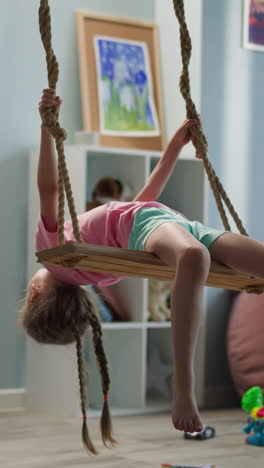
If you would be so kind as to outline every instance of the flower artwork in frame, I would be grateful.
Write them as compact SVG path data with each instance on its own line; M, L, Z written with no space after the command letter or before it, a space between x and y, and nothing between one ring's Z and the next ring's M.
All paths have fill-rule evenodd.
M83 129L83 134L95 133L98 137L98 144L102 146L161 151L165 148L159 55L158 29L156 24L119 17L100 15L89 12L80 11L76 13L78 41Z
M148 49L147 44L143 42L133 41L108 37L95 36L94 41L97 70L97 84L99 100L100 128L100 132L107 135L136 137L145 136L159 136L160 132L156 109L153 94L153 88Z
M244 47L253 50L260 51L264 51L264 0L244 0L244 22L243 41Z

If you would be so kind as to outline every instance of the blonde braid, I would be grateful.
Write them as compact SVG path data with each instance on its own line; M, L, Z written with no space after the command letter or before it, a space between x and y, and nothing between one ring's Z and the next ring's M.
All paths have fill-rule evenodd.
M78 371L80 387L81 402L81 406L83 418L82 433L82 438L84 446L90 454L94 454L94 455L98 454L91 440L89 433L87 422L87 417L86 408L87 404L86 397L86 383L83 357L82 342L78 332L75 332L76 348L77 353Z
M102 411L100 424L101 428L101 432L103 443L107 446L108 441L113 447L116 443L116 441L112 435L112 423L109 405L108 401L110 384L110 380L107 360L103 345L102 335L102 331L100 323L95 313L89 310L89 321L92 327L93 333L93 340L95 352L101 376L101 380L104 400Z

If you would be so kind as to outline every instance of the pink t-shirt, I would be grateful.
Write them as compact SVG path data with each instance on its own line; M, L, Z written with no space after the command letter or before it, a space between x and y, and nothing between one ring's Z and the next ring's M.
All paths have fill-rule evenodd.
M150 202L110 202L78 216L80 231L84 242L90 244L100 245L123 248L127 249L130 232L131 232L135 213L142 208L149 207L168 208L159 202L152 201ZM45 265L48 271L54 274L57 279L66 283L82 285L91 284L101 286L106 286L120 281L123 277L113 275L60 267L55 266ZM36 250L39 251L51 248L57 246L57 232L48 232L44 225L41 216L37 225L36 236ZM71 220L64 223L64 235L66 243L75 242Z

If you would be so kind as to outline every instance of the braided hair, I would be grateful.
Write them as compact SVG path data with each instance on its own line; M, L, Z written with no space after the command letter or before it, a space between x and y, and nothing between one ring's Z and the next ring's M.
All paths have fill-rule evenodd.
M98 454L90 438L87 421L87 402L85 369L84 364L82 338L89 326L91 327L93 334L93 342L101 378L103 396L104 400L100 422L102 439L105 446L113 446L116 442L112 435L112 425L108 399L110 384L110 380L106 355L104 349L100 322L96 314L94 306L89 294L85 288L75 285L69 285L61 282L57 282L43 296L43 294L33 303L26 302L19 312L19 323L29 335L31 337L38 342L44 344L67 344L76 343L76 347L81 403L81 408L83 420L82 429L82 437L83 443L89 454Z

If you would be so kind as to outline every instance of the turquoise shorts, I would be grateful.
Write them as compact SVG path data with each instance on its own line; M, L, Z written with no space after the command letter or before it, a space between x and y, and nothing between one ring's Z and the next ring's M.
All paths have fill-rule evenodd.
M165 222L173 222L185 228L200 242L206 247L209 248L216 239L229 231L221 231L207 227L198 221L190 221L180 214L169 210L153 207L141 208L136 212L128 243L128 248L132 250L140 250L144 251L146 241L149 235L159 226Z

